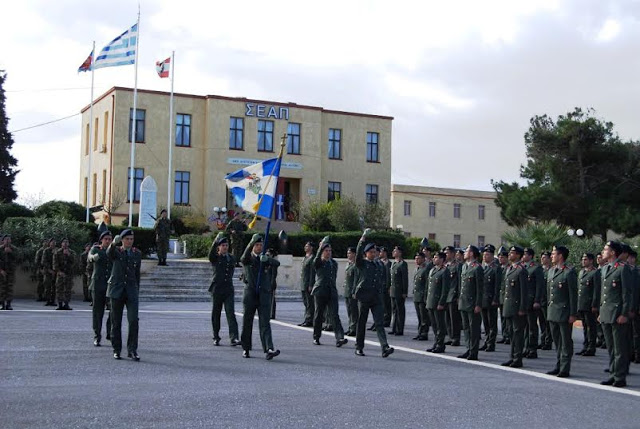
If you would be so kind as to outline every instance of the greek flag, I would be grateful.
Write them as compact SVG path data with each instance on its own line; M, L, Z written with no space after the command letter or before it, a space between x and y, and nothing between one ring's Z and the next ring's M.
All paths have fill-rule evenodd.
M137 45L138 33L138 25L137 23L117 37L101 50L95 60L93 67L95 69L134 64Z
M277 195L277 199L276 206L277 206L276 211L276 220L284 220L285 216L284 207L284 197L281 193Z
M281 158L277 157L260 162L241 169L227 175L225 179L226 184L234 197L237 204L244 210L266 218L270 219L272 214L275 198L277 183L279 175L281 163Z

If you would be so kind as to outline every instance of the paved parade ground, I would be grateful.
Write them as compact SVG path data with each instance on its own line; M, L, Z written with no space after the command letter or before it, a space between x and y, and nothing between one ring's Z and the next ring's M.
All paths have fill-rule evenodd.
M492 427L519 428L640 427L640 365L632 364L627 390L598 385L605 378L606 350L598 349L596 357L574 357L570 380L543 374L554 366L555 351L539 351L539 360L524 360L524 369L503 368L498 364L506 360L509 346L499 344L495 353L480 352L480 362L462 361L454 357L463 352L462 347L448 347L445 356L423 352L433 343L412 341L416 331L415 311L407 302L407 326L403 337L388 336L397 352L383 360L374 333L367 331L366 357L354 356L354 339L341 349L336 348L333 333L323 333L321 346L314 346L310 329L295 326L301 319L303 305L299 302L278 303L278 320L272 323L274 342L283 354L268 362L261 353L256 319L252 359L242 359L240 347L230 347L223 315L222 346L213 347L208 303L140 303L140 362L113 359L109 341L99 348L92 346L91 310L87 303L72 302L73 311L55 311L29 300L15 300L14 311L0 311L0 414L3 428L72 428L101 427L160 428L228 427L249 428L358 428L408 428L431 427L479 428ZM581 346L582 331L574 328L575 351Z

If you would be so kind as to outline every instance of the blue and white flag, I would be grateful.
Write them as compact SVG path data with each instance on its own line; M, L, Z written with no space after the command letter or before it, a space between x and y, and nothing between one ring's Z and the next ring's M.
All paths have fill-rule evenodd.
M234 197L237 204L244 210L270 219L272 215L281 163L281 158L277 157L254 164L231 173L225 177L226 184Z
M94 62L93 68L96 69L107 67L120 66L134 64L138 38L138 25L137 23L117 37L101 50Z
M277 195L276 210L276 220L284 220L285 216L284 205L284 195L280 194Z

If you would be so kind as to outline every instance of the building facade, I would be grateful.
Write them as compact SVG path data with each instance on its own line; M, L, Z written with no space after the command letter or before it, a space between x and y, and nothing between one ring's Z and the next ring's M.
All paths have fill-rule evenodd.
M230 172L259 161L277 156L282 136L287 133L286 147L277 191L282 197L285 219L296 220L296 209L314 199L326 201L348 194L357 201L388 201L390 197L391 169L392 117L328 110L321 107L211 95L174 94L174 142L172 146L171 199L170 204L190 207L201 213L211 214L213 207L235 207L222 178ZM130 134L132 125L133 89L114 87L94 101L92 119L88 105L82 111L82 133L79 202L98 212L102 210L111 213L113 223L128 216L129 199L133 197L135 214L139 211L140 184L145 177L152 176L158 185L157 199L159 207L167 207L169 151L169 93L139 89L135 125L136 141L134 171L130 172ZM93 140L90 148L89 121L93 121ZM134 195L129 195L129 180L134 180ZM91 187L91 199L87 202L87 187Z
M469 244L480 246L492 244L498 247L502 242L502 235L508 228L507 224L502 220L499 208L495 205L496 192L403 185L395 185L391 186L391 222L393 227L401 227L406 234L417 237L426 237L437 242L443 246L450 245L457 247L465 247Z

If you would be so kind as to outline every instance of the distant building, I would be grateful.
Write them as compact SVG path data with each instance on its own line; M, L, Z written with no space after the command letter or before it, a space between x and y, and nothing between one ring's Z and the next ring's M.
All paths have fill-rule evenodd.
M225 175L242 167L277 155L282 135L288 133L287 145L277 192L282 195L285 217L294 221L296 207L313 199L325 202L346 195L353 197L357 202L389 202L391 181L392 117L336 111L313 106L210 95L174 94L174 125L175 137L171 178L172 190L170 204L190 207L210 215L214 206L235 209L223 180ZM166 207L169 141L169 93L139 89L136 119L136 147L134 171L130 174L130 134L132 119L133 89L114 87L95 100L91 119L88 106L82 109L82 129L79 195L79 202L100 211L103 206L110 207L117 199L123 203L114 211L114 223L128 215L129 179L134 179L134 213L138 213L139 187L144 177L151 175L158 184L157 202L159 206ZM89 121L93 121L93 147L89 147ZM87 186L91 186L91 201L86 201ZM92 154L91 178L88 171L90 150Z
M502 234L507 230L508 226L501 218L499 209L494 202L496 196L494 192L417 186L393 184L391 188L391 223L394 228L401 224L404 232L415 237L426 237L437 242L442 245L453 245L457 247L464 247L470 244L481 246L492 244L498 247L502 242Z

